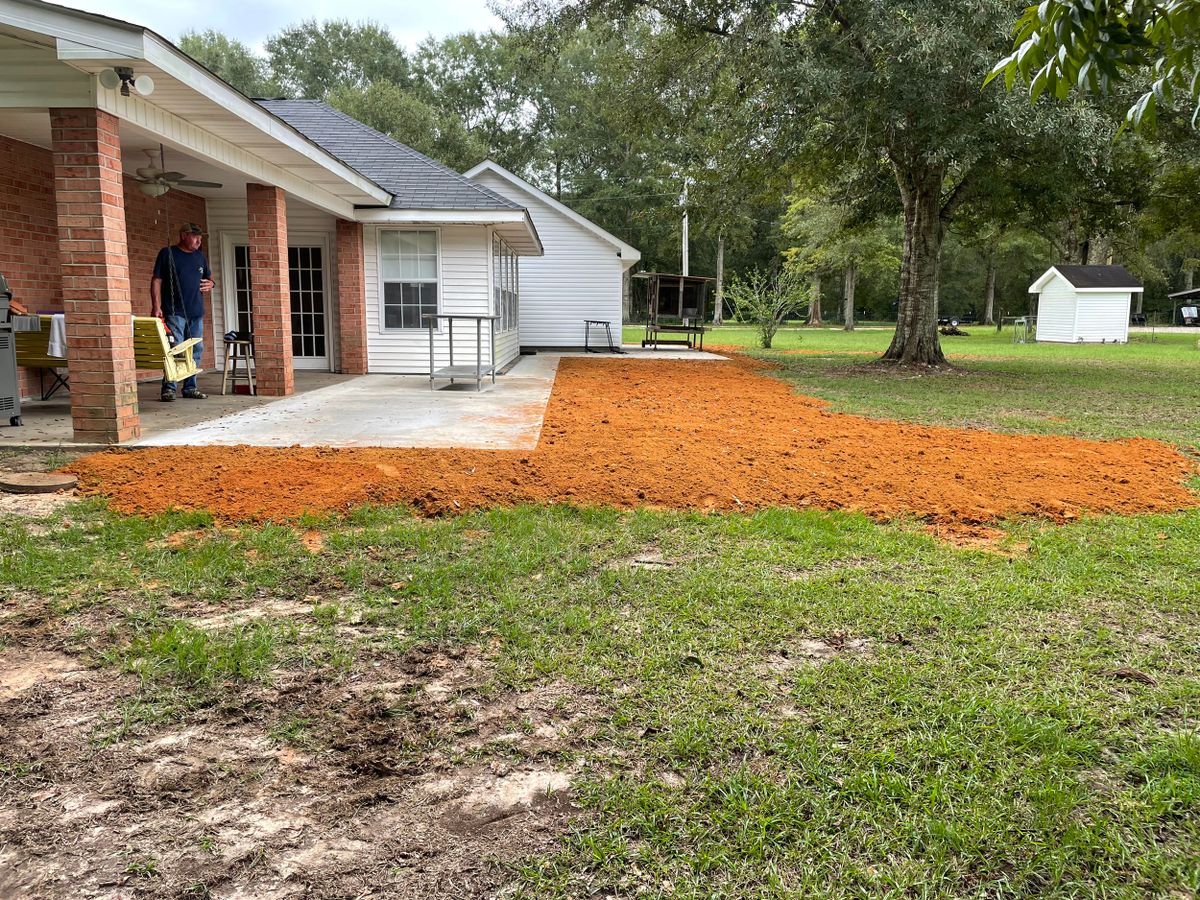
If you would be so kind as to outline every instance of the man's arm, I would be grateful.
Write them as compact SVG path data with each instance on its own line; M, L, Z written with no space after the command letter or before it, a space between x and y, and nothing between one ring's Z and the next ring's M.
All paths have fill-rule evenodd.
M161 303L161 297L162 279L158 277L153 277L150 284L151 302L151 315L154 317L161 317L162 310Z

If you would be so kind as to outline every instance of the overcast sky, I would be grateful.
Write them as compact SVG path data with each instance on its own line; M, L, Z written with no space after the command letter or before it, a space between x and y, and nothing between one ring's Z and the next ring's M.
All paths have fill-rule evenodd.
M373 20L389 28L399 43L411 50L429 34L440 37L471 30L478 31L501 27L500 21L487 9L486 0L340 0L335 4L317 0L152 0L52 0L64 5L112 17L150 28L174 42L186 31L214 28L259 50L267 37L285 27L308 18L327 19Z

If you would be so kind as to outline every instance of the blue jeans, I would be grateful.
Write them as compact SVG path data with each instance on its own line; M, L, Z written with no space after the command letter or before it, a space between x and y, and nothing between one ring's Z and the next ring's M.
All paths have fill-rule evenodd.
M170 330L176 344L192 338L203 338L203 317L192 318L181 315L165 315L164 319ZM192 375L183 381L182 390L185 393L196 390L196 376ZM192 348L194 360L198 366L200 362L203 347L202 343L197 343ZM163 391L176 390L176 383L168 382L164 376L162 387Z

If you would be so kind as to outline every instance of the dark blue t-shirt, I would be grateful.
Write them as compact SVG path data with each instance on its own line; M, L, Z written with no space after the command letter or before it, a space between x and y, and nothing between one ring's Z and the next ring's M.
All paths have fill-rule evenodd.
M154 265L153 276L162 280L161 298L164 315L184 315L189 318L202 318L205 312L204 301L200 291L200 281L204 278L211 278L211 270L205 257L201 251L185 252L175 245L161 249ZM175 273L172 274L168 253L174 260Z

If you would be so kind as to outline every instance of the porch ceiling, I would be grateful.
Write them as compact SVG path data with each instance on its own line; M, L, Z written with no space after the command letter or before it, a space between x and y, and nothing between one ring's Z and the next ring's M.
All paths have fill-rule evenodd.
M340 161L203 68L161 37L136 25L31 0L0 0L0 118L13 120L10 136L44 146L49 142L48 119L43 127L32 116L5 116L11 110L44 110L55 107L96 106L109 112L168 146L242 174L242 179L272 184L329 212L352 219L355 206L388 206L392 194ZM151 74L156 88L149 98L101 88L95 75L116 65L130 66L136 75Z

